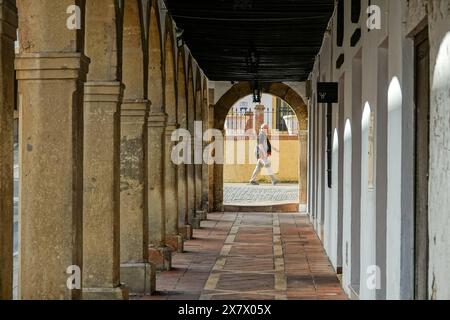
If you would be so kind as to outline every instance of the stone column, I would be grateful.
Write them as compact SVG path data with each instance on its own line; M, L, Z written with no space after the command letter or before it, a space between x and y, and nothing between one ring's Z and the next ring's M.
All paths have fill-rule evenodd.
M201 122L201 115L197 112L197 117L194 128L194 137L193 141L192 148L194 156L193 169L194 173L194 189L195 193L194 204L194 208L191 216L190 223L193 229L199 229L201 225L201 221L206 220L206 212L203 207L203 140L203 126Z
M257 134L259 134L261 127L265 122L265 106L263 105L257 105L255 108L255 129Z
M213 210L217 212L222 212L224 211L223 200L223 195L224 189L223 191L224 183L223 175L224 171L224 165L222 164L215 164L214 167L213 171L214 181L213 189L214 193L214 197ZM222 136L226 137L225 136L225 132L223 129L222 134Z
M214 202L214 165L208 165L208 209L207 207L208 212L213 212ZM214 126L214 105L209 105L209 125L208 129L213 128ZM210 101L214 101L214 89L210 89Z
M83 123L83 82L87 71L89 60L78 53L41 53L31 54L23 53L16 58L16 66L21 108L20 156L21 160L20 175L20 210L21 232L20 271L20 298L25 300L36 299L81 299L81 292L69 290L66 285L68 277L66 271L69 266L82 266L82 251L83 161L82 157L83 149L82 133Z
M194 148L193 146L194 153L194 157L195 165L194 163L195 177L195 216L199 216L202 221L203 219L202 209L203 194L202 196L203 188L203 152L203 126L200 121L202 121L201 116L197 116L194 133ZM199 107L201 108L201 104Z
M178 181L178 221L179 225L178 227L180 235L182 235L183 239L188 240L192 239L193 231L189 223L189 215L188 172L189 160L186 154L184 154L186 163L182 164L177 167ZM179 124L181 129L188 130L188 121L187 106L184 77L185 77L184 72L179 72L178 76L179 80L178 85L178 106L177 115ZM182 63L182 58L178 63Z
M156 271L154 266L148 261L148 225L147 177L146 153L147 145L147 120L150 101L142 101L123 101L121 112L121 148L120 213L120 245L121 267L120 278L133 294L154 294L156 287Z
M16 58L15 66L18 83L19 105L21 111L20 138L20 222L20 264L19 299L28 300L81 299L81 290L66 286L69 276L66 272L70 266L75 272L75 278L81 276L78 268L82 267L83 148L83 83L86 79L89 61L81 52L83 51L80 31L66 29L66 15L53 13L58 12L64 13L69 5L76 4L75 0L49 1L18 0L20 53Z
M188 192L189 188L188 181L188 164L183 164L178 166L178 219L179 227L178 227L180 235L182 236L184 240L191 240L193 235L193 230L189 222L189 196Z
M0 54L0 74L1 78L0 85L0 300L8 300L12 299L13 278L13 138L14 116L14 59L15 55L14 46L14 42L16 38L17 18L17 11L15 7L15 1L8 1L4 0L0 2L0 35L1 39Z
M203 159L202 160L202 200L201 205L202 217L201 215L202 220L207 220L207 216L209 209L209 165L205 163ZM203 133L207 131L210 127L209 110L208 100L205 93L203 108L202 118L203 124ZM206 143L203 143L203 146L206 146ZM202 158L203 156L203 147L202 149Z
M308 186L308 131L304 130L300 130L299 133L299 199L300 211L306 211Z
M183 252L183 237L179 234L178 213L178 167L173 162L171 158L171 154L176 142L172 142L172 133L177 129L177 125L173 124L169 124L166 128L165 133L165 145L164 152L165 150L164 168L165 172L164 176L165 182L165 202L166 224L166 242L169 247L175 251Z
M86 82L85 87L84 166L84 177L83 250L83 299L122 299L127 298L127 289L120 284L120 174L120 103L122 98L123 88L120 82Z
M222 212L224 211L223 200L223 175L224 165L222 164L216 164L215 163L213 172L214 176L214 205L213 207L214 211L218 212Z
M188 195L188 219L190 226L194 229L198 229L200 222L196 222L195 216L196 210L196 203L195 180L195 167L194 160L192 155L191 163L187 167L187 173ZM194 151L194 144L192 140L191 146L191 150ZM194 132L190 130L191 134Z
M149 206L148 208L149 222L149 260L156 265L157 270L171 270L171 250L166 245L166 226L165 203L165 181L164 176L165 172L164 167L165 149L164 145L165 139L165 129L167 118L166 113L156 112L150 112L148 123L148 187Z

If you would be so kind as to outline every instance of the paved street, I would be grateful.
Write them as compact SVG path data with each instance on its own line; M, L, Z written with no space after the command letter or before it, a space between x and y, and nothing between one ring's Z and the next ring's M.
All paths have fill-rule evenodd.
M273 187L271 184L262 184L258 186L255 186L247 184L225 184L224 189L224 205L273 205L291 203L298 203L298 196L299 190L297 184L281 184Z

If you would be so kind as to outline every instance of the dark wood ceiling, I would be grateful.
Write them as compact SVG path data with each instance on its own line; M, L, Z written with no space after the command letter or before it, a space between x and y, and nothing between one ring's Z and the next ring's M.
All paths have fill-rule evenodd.
M257 80L263 82L290 81L305 81L313 66L315 56L320 49L325 31L334 9L334 0L165 0L166 4L171 15L180 29L184 30L183 38L191 50L192 54L206 74L209 79L217 81L242 81Z

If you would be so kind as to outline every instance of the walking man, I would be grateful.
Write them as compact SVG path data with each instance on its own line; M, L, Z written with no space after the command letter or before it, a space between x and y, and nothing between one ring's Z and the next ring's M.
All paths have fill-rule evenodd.
M279 182L275 176L272 169L271 164L270 158L272 151L272 147L268 138L269 131L269 127L267 124L263 124L257 139L256 153L257 163L256 167L249 183L253 185L259 185L256 181L257 177L261 172L263 168L266 168L271 179L273 185L277 185Z

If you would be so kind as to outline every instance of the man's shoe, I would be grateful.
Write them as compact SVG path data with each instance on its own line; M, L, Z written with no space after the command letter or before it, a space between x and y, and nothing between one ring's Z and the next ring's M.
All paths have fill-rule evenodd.
M253 185L257 186L260 184L255 181L250 181L250 184Z
M272 185L275 186L279 184L281 182L278 180L274 180L273 182L272 180Z

